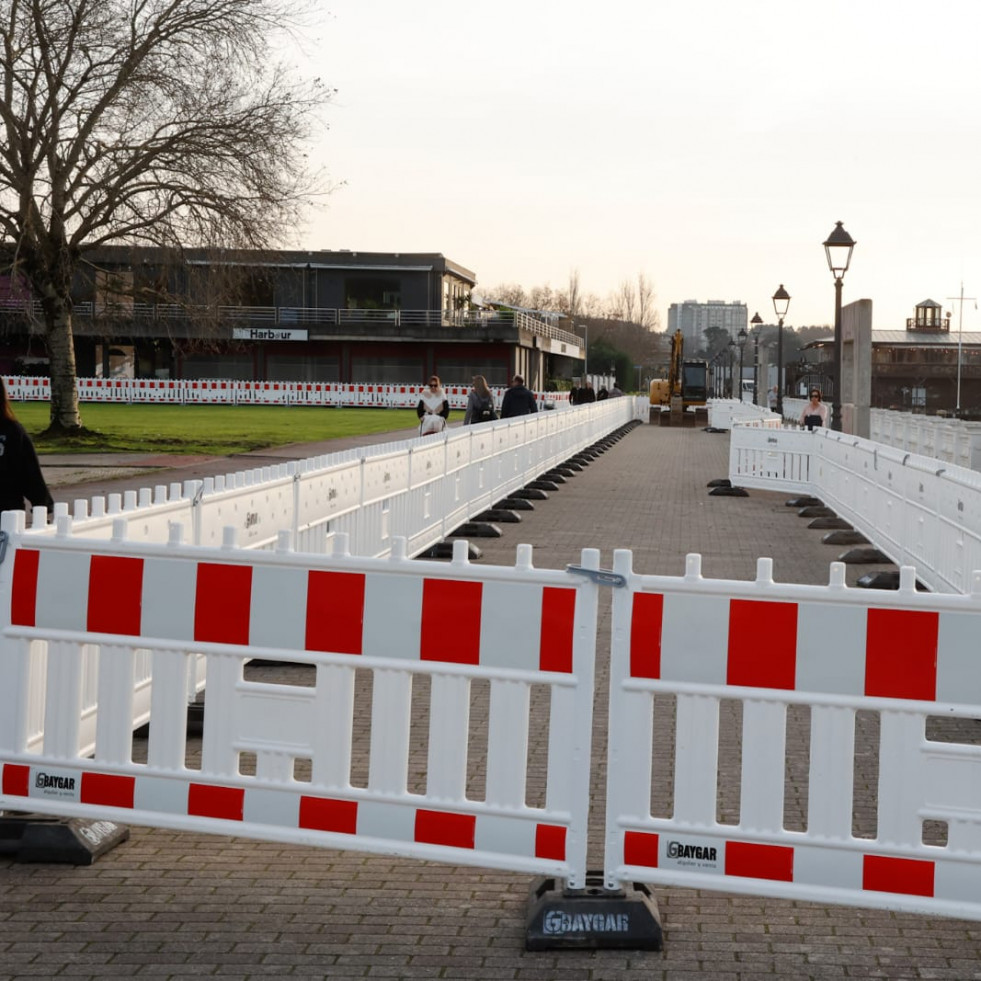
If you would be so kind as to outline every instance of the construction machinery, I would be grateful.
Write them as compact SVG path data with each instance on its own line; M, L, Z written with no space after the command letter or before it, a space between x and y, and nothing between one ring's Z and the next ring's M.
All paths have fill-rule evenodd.
M653 379L650 384L651 421L675 422L675 418L654 420L654 413L662 414L663 407L669 408L672 417L677 417L677 424L681 424L681 414L690 407L706 406L708 396L708 363L704 360L684 359L684 344L682 332L678 329L672 337L671 358L668 379Z

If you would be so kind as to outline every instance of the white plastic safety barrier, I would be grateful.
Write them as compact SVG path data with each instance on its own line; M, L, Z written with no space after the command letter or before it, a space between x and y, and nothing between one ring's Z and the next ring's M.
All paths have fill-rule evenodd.
M939 592L967 592L971 587L972 572L981 567L981 473L825 429L808 432L803 430L757 431L737 427L730 436L729 478L737 486L815 495L852 525L899 565L915 565L922 583Z
M64 815L101 816L126 822L408 856L557 876L584 887L598 586L591 576L533 568L531 546L522 546L514 568L471 566L464 541L457 544L451 564L409 561L403 543L388 560L355 558L340 548L330 558L181 546L178 528L170 545L90 541L67 535L41 540L23 535L19 513L3 518L10 540L0 570L4 683L0 690L0 808ZM186 661L197 654L208 660L208 686L199 769L187 761ZM133 759L133 676L146 662L153 684L147 761ZM244 679L244 663L255 657L281 659L310 668L306 683L269 684ZM93 738L87 738L78 708L86 658L95 663L100 708ZM426 699L426 764L411 756L413 692ZM370 724L363 732L355 708L356 675L371 675ZM32 741L27 693L41 692L43 741ZM468 755L479 744L486 764L482 790L475 787ZM486 711L471 713L475 685L485 686ZM364 785L352 778L356 757L368 760ZM584 569L598 569L599 552L587 549L581 557Z
M828 587L775 584L769 559L760 559L756 583L702 580L699 556L689 556L684 578L634 575L629 552L620 551L613 566L627 586L614 591L608 775L606 864L607 886L634 881L981 919L981 795L981 745L934 734L934 726L959 723L968 732L981 715L978 639L981 634L981 576L975 575L973 595L941 596L915 592L913 569L904 568L899 593L876 593L844 587L844 565L835 563ZM858 726L879 729L873 748L856 746Z
M322 553L329 548L329 534L348 533L355 554L385 556L395 537L406 537L413 555L437 543L466 521L633 418L634 400L615 398L575 412L546 412L474 426L452 428L434 436L409 439L215 478L157 487L74 503L74 531L88 537L109 536L117 520L125 519L128 539L167 542L169 525L176 521L187 527L191 544L221 545L227 528L235 528L239 544L255 548L273 548L281 531L289 531L294 548ZM51 535L42 520L31 532ZM59 505L55 514L67 514L67 509Z
M731 429L735 424L767 428L779 428L783 425L781 417L769 411L769 409L733 399L713 399L708 401L708 421L710 426L719 429Z

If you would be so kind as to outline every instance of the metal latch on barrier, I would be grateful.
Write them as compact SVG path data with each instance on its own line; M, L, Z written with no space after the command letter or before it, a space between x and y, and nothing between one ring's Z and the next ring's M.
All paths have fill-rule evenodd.
M571 565L566 565L566 572L584 576L591 579L599 585L604 585L614 587L621 587L627 585L627 581L624 575L609 570L599 569L591 569L579 566Z

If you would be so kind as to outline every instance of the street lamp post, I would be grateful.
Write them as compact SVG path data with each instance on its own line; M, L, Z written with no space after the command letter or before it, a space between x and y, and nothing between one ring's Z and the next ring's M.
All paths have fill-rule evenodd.
M832 408L832 429L840 432L842 428L841 415L842 379L842 293L843 277L849 266L853 250L856 243L843 227L843 223L839 220L827 240L823 243L829 268L835 280L834 362L834 386Z
M728 343L729 363L728 396L731 400L733 396L733 370L735 355L734 349L735 347L735 341L730 337Z
M738 398L741 403L743 400L744 352L747 335L745 328L741 328L737 335L739 339L739 371Z
M759 373L759 341L760 329L762 325L762 319L757 311L750 321L752 325L752 331L754 338L754 370L753 399L754 405L759 405L758 393Z
M787 312L791 298L781 283L772 298L774 309L778 319L777 371L777 391L776 412L782 419L783 415L783 393L784 389L783 376L783 332L784 318Z

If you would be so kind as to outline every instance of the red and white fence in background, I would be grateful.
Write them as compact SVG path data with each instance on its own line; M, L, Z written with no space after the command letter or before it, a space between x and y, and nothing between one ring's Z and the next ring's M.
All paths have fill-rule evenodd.
M78 399L83 402L255 405L289 405L308 406L414 408L426 386L402 384L336 383L169 379L86 378L77 380ZM3 376L9 397L16 401L50 401L50 379L45 377ZM444 386L452 410L465 409L470 389L465 386ZM540 403L556 408L569 407L569 392L536 393ZM492 389L496 404L500 405L505 388Z
M584 884L599 583L613 587L605 868L606 884L646 882L981 919L976 883L981 867L981 753L971 727L981 714L977 638L981 633L981 573L970 596L918 593L909 567L896 594L848 589L839 563L826 587L776 584L763 558L755 582L705 581L696 555L681 578L635 574L630 551L617 551L612 572L598 570L599 552L586 549L579 569L536 570L530 546L520 546L514 567L473 566L461 540L449 564L409 561L404 541L384 560L349 556L342 538L330 557L183 546L179 527L168 545L28 535L19 512L3 516L8 551L0 564L0 643L5 671L0 693L0 809L94 817L559 876L575 888ZM187 667L196 657L207 661L208 692L200 766L186 759ZM305 682L270 684L244 678L243 665L252 657L309 666ZM134 758L132 730L141 696L152 703L146 763ZM370 709L357 709L357 672L371 673ZM98 690L98 706L80 713L82 687ZM413 738L413 704L429 728Z

